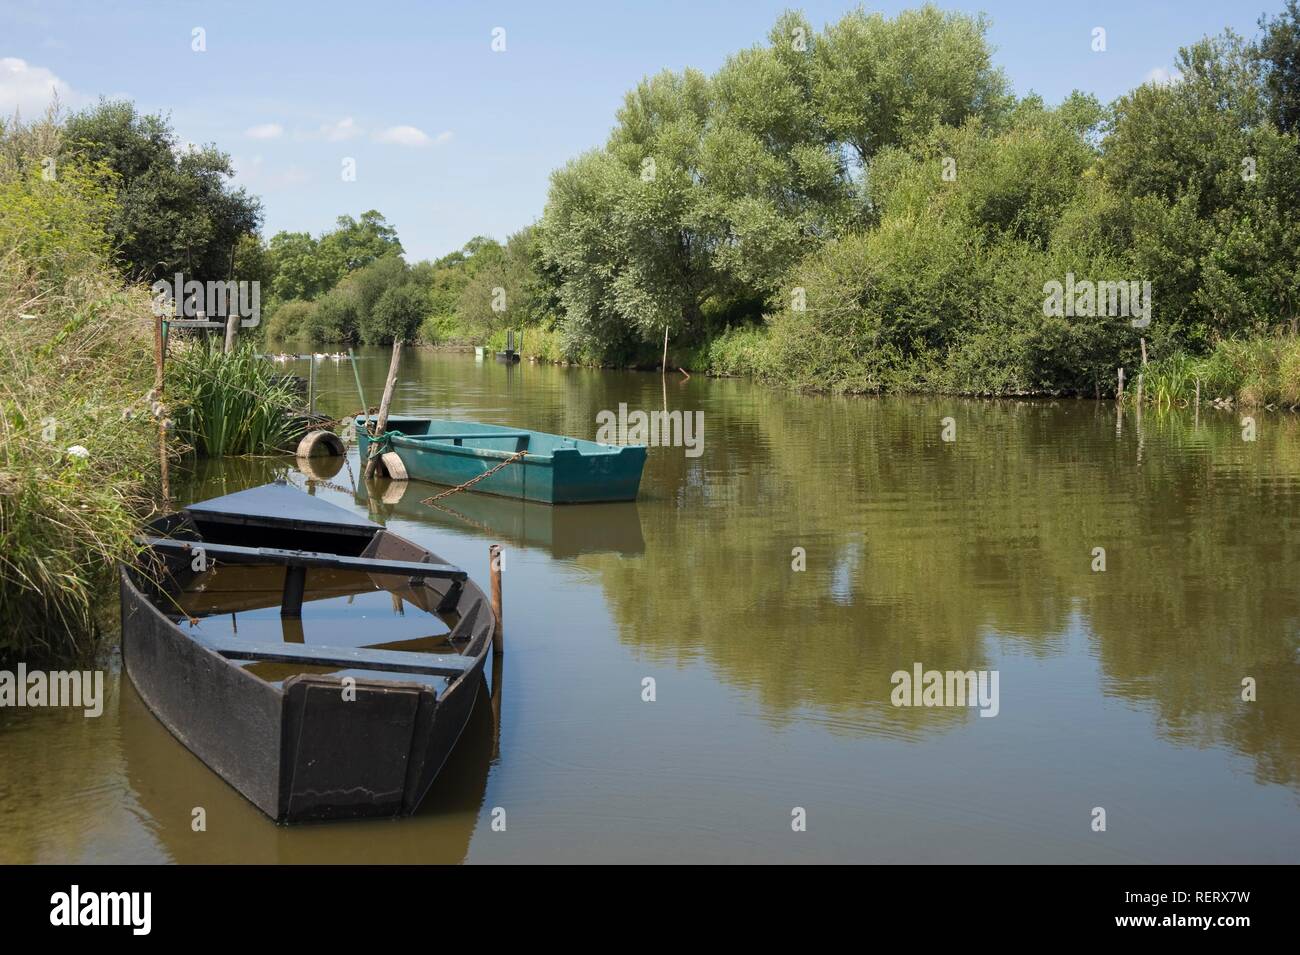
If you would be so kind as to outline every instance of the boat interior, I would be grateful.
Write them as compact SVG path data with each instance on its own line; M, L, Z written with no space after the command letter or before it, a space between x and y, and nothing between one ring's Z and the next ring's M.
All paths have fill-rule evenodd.
M472 655L482 651L481 601L461 601L466 573L459 568L431 561L428 553L362 518L331 524L301 516L274 520L229 509L210 511L194 508L155 521L141 542L147 546L136 572L155 606L190 637L269 682L280 684L295 674L322 673L423 683L440 692L474 664Z
M527 451L530 457L551 457L558 451L576 450L585 455L619 453L619 448L559 435L470 422L457 422L405 417L389 417L386 426L389 431L400 431L408 440L507 453Z

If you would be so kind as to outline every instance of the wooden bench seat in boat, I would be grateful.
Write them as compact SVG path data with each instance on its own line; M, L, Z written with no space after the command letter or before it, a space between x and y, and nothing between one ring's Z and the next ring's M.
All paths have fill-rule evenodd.
M298 567L326 567L365 572L413 577L431 577L463 581L468 577L464 570L453 565L347 556L309 551L210 543L199 541L153 537L145 537L140 542L163 553L190 555L201 549L208 557L222 559L232 563L267 563Z
M453 654L429 653L360 647L356 648L319 646L305 644L256 642L196 635L195 640L228 659L294 663L355 669L366 669L456 677L475 666L476 658Z

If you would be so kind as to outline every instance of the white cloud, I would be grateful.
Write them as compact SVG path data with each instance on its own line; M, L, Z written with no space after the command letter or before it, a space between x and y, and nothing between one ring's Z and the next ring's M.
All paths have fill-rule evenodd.
M252 139L266 140L278 138L284 134L284 127L277 123L265 123L257 125L251 127L245 131L245 136Z
M327 141L341 141L353 138L361 134L361 130L350 116L335 123L323 125L320 129L320 133Z
M1181 79L1181 74L1163 67L1153 67L1146 75L1143 80L1144 84L1149 83L1162 86L1166 85L1170 85L1177 82Z
M308 171L297 165L292 164L287 167L271 169L266 166L264 159L261 155L253 155L250 159L235 155L232 159L239 183L255 190L298 186L309 182L311 177Z
M77 98L69 85L47 69L30 65L22 59L6 57L0 59L0 116L9 117L18 109L25 118L32 119L42 115L56 93L63 105L69 105Z
M424 146L432 142L431 138L421 130L415 127L407 125L400 125L388 128L376 134L375 139L380 142L408 146Z

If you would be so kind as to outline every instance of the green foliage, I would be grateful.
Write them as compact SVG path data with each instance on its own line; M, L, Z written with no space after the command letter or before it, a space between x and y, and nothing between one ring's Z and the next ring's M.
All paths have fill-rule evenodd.
M306 325L316 307L314 303L294 299L283 303L267 310L264 320L264 332L267 343L277 346L301 336Z
M459 323L483 336L501 328L543 325L551 321L555 305L542 268L540 242L537 227L527 227L509 238L504 247L493 242L465 260L468 267L467 280L455 302L455 315Z
M290 415L301 403L292 384L277 374L273 365L258 356L252 344L244 343L228 354L223 352L217 339L203 339L175 349L167 367L166 387L180 436L200 455L209 457L269 453L285 448L291 432Z
M1261 17L1259 25L1263 33L1254 51L1265 71L1265 80L1269 98L1270 113L1276 126L1284 133L1300 132L1300 4L1295 0L1286 0L1285 12L1271 20Z
M1160 333L1169 345L1200 350L1210 347L1215 339L1262 332L1271 324L1292 320L1300 301L1300 147L1295 136L1281 132L1268 119L1268 95L1260 64L1244 41L1230 32L1182 49L1177 65L1182 79L1169 85L1146 84L1116 102L1114 123L1104 142L1102 168L1107 184L1134 209L1131 254L1135 270L1154 282Z
M313 302L296 299L274 307L268 319L267 340L274 343L300 341L315 344L362 342L369 344L390 344L396 335L408 340L413 338L430 312L429 293L420 276L427 278L427 269L412 269L395 253L382 256L344 275L341 281Z
M726 377L762 377L767 376L770 352L768 331L764 327L750 326L735 326L727 329L721 334L706 341L689 360L689 367L705 371L712 375Z
M1076 95L1052 111L1035 100L1024 101L991 129L976 120L957 128L940 127L912 148L883 150L873 165L870 193L877 226L830 242L804 260L791 274L790 285L801 292L773 313L766 374L797 387L849 392L911 388L991 394L1067 391L1093 393L1131 340L1127 320L1044 315L1044 284L1071 274L1118 280L1128 273L1124 260L1111 254L1109 220L1092 214L1111 197L1090 173L1096 155L1090 140L1102 111L1095 101Z
M864 166L881 149L906 145L924 139L936 126L961 126L968 118L995 116L1009 105L1005 76L991 65L992 52L984 36L989 24L984 18L939 10L929 3L919 9L902 11L893 20L858 9L830 25L812 43L811 83L813 107L833 141L850 147Z
M134 553L132 538L156 484L158 430L145 398L152 381L150 305L144 289L124 290L107 262L105 229L111 198L101 174L74 161L59 162L56 179L42 178L42 160L57 154L58 126L49 118L33 125L0 124L0 391L0 621L0 659L86 663L94 656L101 632L96 610L105 587L111 586L117 561Z
M229 180L234 176L229 156L212 146L186 147L178 141L167 119L156 115L141 116L128 101L101 100L97 105L69 117L62 138L69 158L111 169L116 178L117 196L108 225L109 239L120 254L128 277L141 280L170 279L177 271L200 281L230 278L232 258L240 238L255 232L261 219L260 202L242 189L232 189Z
M990 66L982 20L925 8L889 20L857 11L817 35L801 17L789 13L776 22L768 44L735 54L711 77L694 70L650 76L628 94L606 148L586 154L555 173L541 229L542 261L550 274L571 347L622 362L661 339L665 327L674 337L696 342L715 333L712 315L741 322L758 318L765 299L785 295L787 274L802 258L866 218L850 165L868 163L882 148L907 146L930 134L936 123L996 116L1005 106L1004 81Z
M1208 354L1198 357L1179 354L1153 362L1144 369L1144 399L1162 407L1187 407L1194 399L1198 381L1203 400L1232 398L1246 407L1279 406L1294 408L1300 405L1300 337L1290 334L1219 340Z
M1175 84L1147 84L1118 100L1109 114L1093 99L1076 93L1051 110L1034 96L956 127L939 125L906 146L881 149L871 164L868 191L873 223L862 233L830 240L793 270L788 284L806 290L806 312L775 301L766 374L796 386L850 391L913 388L986 394L1111 393L1116 366L1134 366L1140 335L1157 355L1178 355L1230 348L1220 340L1263 336L1294 324L1300 292L1300 156L1295 136L1282 133L1268 120L1270 96L1259 61L1242 39L1228 33L1182 50ZM1069 275L1090 282L1151 282L1151 326L1139 332L1125 315L1052 315L1043 303L1048 282L1064 283ZM1259 370L1222 379L1244 396L1282 394L1279 373ZM1182 393L1181 368L1162 368L1160 387Z
M34 162L10 177L0 178L0 255L11 254L24 264L31 276L51 287L58 288L75 275L104 264L110 244L105 230L114 210L109 177L99 167L89 167L78 161L69 161L59 166L56 180L46 179L40 166Z
M427 292L412 283L387 288L369 311L361 325L362 339L367 344L379 344L411 340L428 314L429 306Z
M271 301L313 300L334 288L346 275L383 258L399 256L403 251L395 231L377 210L362 213L358 221L347 215L338 217L335 228L322 234L318 239L305 232L281 232L272 237L265 250L271 285L270 294Z
M316 240L307 232L281 232L273 236L267 246L266 254L273 277L271 291L275 299L281 301L314 299L332 287L338 276L334 267L320 256Z

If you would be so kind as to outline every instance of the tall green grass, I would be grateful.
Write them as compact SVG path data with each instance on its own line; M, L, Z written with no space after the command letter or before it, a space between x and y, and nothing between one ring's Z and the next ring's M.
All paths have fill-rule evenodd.
M123 292L109 273L88 272L62 279L59 286L36 290L12 255L0 261L0 659L70 662L90 661L100 646L116 563L134 553L133 535L152 502L158 474L158 427L145 399L152 380L149 302L144 291Z
M227 354L216 339L205 339L177 349L168 364L166 394L179 435L200 455L212 457L269 453L286 448L294 429L292 414L302 403L293 385L277 373L273 365L258 356L252 344L243 344Z
M97 653L115 607L112 590L117 562L134 554L133 534L153 503L159 471L159 430L147 397L153 381L152 318L147 289L125 289L110 262L104 224L112 209L112 189L101 171L60 157L57 177L42 174L45 159L60 156L60 128L53 113L34 123L0 122L0 661L88 663Z
M1202 400L1231 399L1245 407L1300 407L1300 337L1286 334L1220 340L1208 355L1197 357L1177 355L1151 363L1144 371L1144 400L1161 407L1185 407L1194 400L1199 381Z

